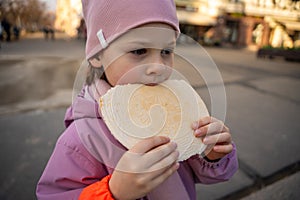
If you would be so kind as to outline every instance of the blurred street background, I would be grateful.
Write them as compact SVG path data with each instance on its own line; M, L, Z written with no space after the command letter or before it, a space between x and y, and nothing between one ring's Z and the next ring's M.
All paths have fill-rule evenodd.
M204 1L180 0L176 2L182 31L202 45L217 65L223 77L227 98L227 108L226 123L230 128L237 147L240 165L239 171L230 181L213 185L197 185L198 198L211 200L220 199L287 199L300 199L300 144L300 66L299 61L300 21L300 1L247 0L241 1ZM0 45L0 91L2 95L0 101L0 200L20 200L36 199L35 190L36 184L51 154L57 139L64 129L63 120L65 111L72 101L72 92L75 76L84 58L85 26L81 18L80 1L63 0L51 1L25 0L0 0L0 18L2 26ZM210 99L204 86L197 84L197 79L193 73L186 72L191 83L207 103ZM179 44L178 49L190 55L192 59L200 63L195 45ZM4 28L9 23L9 30Z

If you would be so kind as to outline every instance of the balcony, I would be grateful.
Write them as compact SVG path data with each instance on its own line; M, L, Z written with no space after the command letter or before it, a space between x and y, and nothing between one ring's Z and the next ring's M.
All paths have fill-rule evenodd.
M245 4L245 14L248 15L263 17L266 16L270 16L282 19L295 21L299 21L300 17L300 13L299 10L292 10L273 7L269 6L267 7L259 6L251 4Z

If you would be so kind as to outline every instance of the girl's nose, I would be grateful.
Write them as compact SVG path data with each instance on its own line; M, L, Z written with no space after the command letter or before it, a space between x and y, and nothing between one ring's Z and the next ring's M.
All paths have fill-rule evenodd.
M146 74L149 75L160 75L165 72L166 67L163 59L160 54L158 55L152 56L152 57L148 65L147 64Z
M162 64L156 63L151 63L149 64L148 65L146 70L146 74L149 75L162 75L164 72L166 68L166 66Z

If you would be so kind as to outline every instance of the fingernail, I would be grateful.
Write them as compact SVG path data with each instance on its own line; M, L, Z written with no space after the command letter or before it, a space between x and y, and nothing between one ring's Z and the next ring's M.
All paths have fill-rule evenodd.
M177 148L177 143L173 141L171 141L171 145L175 148Z
M175 171L179 169L180 165L177 161L176 163L174 163L172 167L174 169L172 170L176 170Z
M209 139L205 138L204 137L203 142L204 144L208 144L209 143Z
M198 122L193 122L192 124L192 128L195 129L199 128L198 127Z
M199 130L198 128L196 131L195 129L195 134L196 136L200 136L201 132L200 128Z
M180 154L178 150L175 151L176 155L176 159L177 161L180 156Z
M171 139L167 136L161 136L163 137L167 138L165 139L169 141Z

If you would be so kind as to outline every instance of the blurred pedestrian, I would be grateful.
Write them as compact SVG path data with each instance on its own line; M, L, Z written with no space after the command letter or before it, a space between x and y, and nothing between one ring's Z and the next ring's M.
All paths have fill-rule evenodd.
M79 26L77 28L77 39L82 39L80 38L86 39L86 26L83 18L82 20L81 18Z
M1 23L5 33L6 33L6 41L9 42L11 41L11 25L7 19L5 18L4 17Z
M54 40L55 38L55 29L54 31L53 27L49 27L48 31L49 29L49 33L51 40Z
M3 30L1 22L0 25L0 41L3 41Z
M15 25L13 28L14 38L15 40L19 40L20 32L20 28L19 27Z
M86 58L90 64L85 86L72 105L68 110L65 117L66 130L59 139L53 153L37 186L37 195L39 199L83 199L87 200L98 199L119 199L192 200L196 199L195 183L202 183L211 184L228 180L236 172L238 167L235 146L232 142L229 130L222 122L209 116L196 120L190 128L196 138L201 138L209 134L208 139L202 142L214 148L203 157L195 155L180 163L177 160L179 155L176 144L167 137L157 136L141 140L134 147L127 149L123 146L112 136L99 112L99 98L111 88L120 84L120 79L136 67L145 67L140 70L134 71L134 75L126 83L158 84L169 78L171 72L166 68L173 67L176 38L179 33L179 24L176 13L176 7L173 0L133 0L129 1L115 0L83 0L83 11L87 27ZM212 131L209 127L215 127Z
M1 23L0 24L0 50L2 48L1 45L1 43L3 39L3 34L2 36L3 31Z
M53 28L51 27L53 26L47 25L46 26L45 25L43 29L44 35L44 37L47 41L49 38L53 40L55 39L55 32Z
M3 40L3 32L2 23L0 23L0 50L1 48L1 43Z

